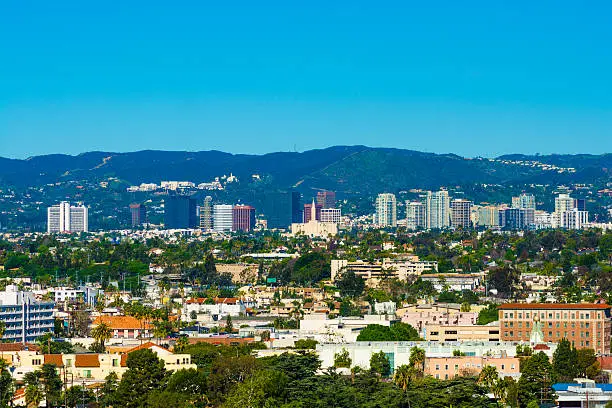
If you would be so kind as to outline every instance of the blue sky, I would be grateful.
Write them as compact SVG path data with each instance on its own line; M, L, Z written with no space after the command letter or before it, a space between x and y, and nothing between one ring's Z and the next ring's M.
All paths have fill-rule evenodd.
M124 151L147 149L190 150L216 149L238 153L263 153L272 151L303 150L341 144L360 144L487 156L509 153L600 153L612 151L612 31L610 2L541 1L399 1L395 2L349 1L177 1L29 1L7 0L0 8L0 156L21 158L46 153L78 153L91 150Z

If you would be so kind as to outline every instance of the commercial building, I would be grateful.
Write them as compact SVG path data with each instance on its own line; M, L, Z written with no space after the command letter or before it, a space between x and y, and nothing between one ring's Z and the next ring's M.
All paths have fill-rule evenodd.
M437 379L451 379L458 376L478 376L484 367L489 366L495 367L500 378L511 377L518 379L520 376L520 359L516 357L458 356L453 356L449 357L426 357L424 374L429 375Z
M147 222L146 215L146 205L138 203L134 203L129 205L131 216L131 223L132 227L137 227Z
M301 193L293 191L291 192L266 192L262 200L262 211L266 218L267 222L267 227L271 229L282 228L287 228L293 223L299 223L303 222L303 208L301 205Z
M562 304L510 303L499 305L499 316L501 336L501 341L529 341L533 338L532 333L534 329L539 333L543 341L552 342L558 342L565 337L577 348L592 348L597 353L610 354L610 338L612 325L611 306L606 304Z
M426 226L426 215L425 204L421 202L414 202L406 201L406 228L409 230L413 230L424 229Z
M206 231L210 231L214 228L213 217L213 211L212 196L206 196L203 202L203 204L200 208L199 214L200 218L199 223L200 228Z
M314 199L313 202L304 204L303 211L303 221L304 223L308 223L312 218L313 213L312 208L316 208L314 213L315 217L314 220L319 221L321 221L321 215L323 207L323 206L319 204L315 204Z
M499 226L499 207L490 205L486 206L478 207L478 226L481 226L489 228Z
M336 206L336 196L335 192L331 191L319 191L318 193L317 191L316 203L325 209L330 208L335 208Z
M228 232L232 231L233 227L233 206L224 204L218 204L213 206L213 227L214 231L219 232Z
M395 227L397 224L397 207L396 198L394 194L388 193L382 193L377 196L375 205L376 207L376 224L383 227Z
M64 201L59 204L47 208L47 233L65 233L88 232L88 208L82 205L80 206L71 206L69 202Z
M405 282L408 276L419 276L424 273L437 272L439 264L435 261L423 261L419 260L418 256L411 256L406 259L395 259L385 258L380 261L370 262L360 260L356 261L340 260L331 260L331 279L334 281L339 278L344 271L350 271L363 278L371 286L375 286L379 280L386 278L396 278Z
M447 190L441 190L437 192L428 191L425 198L426 210L426 229L442 229L450 227L450 199Z
M535 228L535 210L528 208L505 208L499 210L499 226L505 230L520 230L528 228Z
M308 222L300 223L291 223L291 235L304 235L312 237L325 238L336 235L338 232L338 224L331 222L324 222L316 220L316 207L314 200L310 206L310 214Z
M341 209L337 208L322 208L321 211L321 216L320 221L324 223L334 223L339 224L341 221Z
M451 226L454 228L471 228L471 210L473 203L470 201L462 199L453 199L450 204L451 210Z
M39 337L54 330L54 324L53 311L55 304L54 302L38 302L31 292L19 291L16 285L7 285L6 290L0 293L0 321L4 322L5 326L5 331L2 337L3 341L18 342L24 343L29 342L33 342Z
M448 273L428 273L421 276L421 280L432 282L434 288L438 291L448 290L451 291L474 290L480 286L482 278L481 274L474 273L470 274Z
M574 199L569 196L571 195L567 194L559 194L555 199L555 213L561 214L563 212L572 210L574 207Z
M582 229L584 225L589 222L589 211L581 211L577 208L573 208L572 210L561 212L560 226L561 228L572 229Z
M197 204L195 198L187 195L169 194L164 201L164 226L168 229L184 229L195 228L199 225L199 221L197 218Z
M465 325L451 324L429 324L424 326L421 332L424 339L428 341L453 342L472 341L486 341L491 342L500 341L500 329L498 325L483 325L469 324Z
M252 231L255 226L256 221L255 216L255 208L251 206L245 205L235 205L232 210L232 231L240 231L247 232Z

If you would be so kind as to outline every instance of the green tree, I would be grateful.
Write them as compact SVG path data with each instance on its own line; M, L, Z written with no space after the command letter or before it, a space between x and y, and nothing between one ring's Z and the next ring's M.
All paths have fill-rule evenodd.
M316 340L312 339L300 339L295 342L294 346L296 349L307 350L312 350L316 349L316 345L319 343Z
M11 398L13 394L14 388L13 378L8 370L8 365L4 359L0 359L0 407L7 407Z
M150 390L162 388L166 383L168 375L164 367L163 361L159 360L155 353L148 349L141 349L130 353L127 359L128 370L124 373L122 378L115 393L116 403L121 406L128 408L134 408L146 406L147 395Z
M95 401L95 396L92 391L87 389L80 385L74 385L76 386L69 387L64 394L64 398L67 403L67 406L71 408L82 407L83 403L88 404Z
M91 337L93 337L100 346L103 353L105 350L105 342L112 338L113 332L111 327L107 323L102 322L95 327L91 330Z
M61 379L58 374L56 365L51 364L44 364L40 371L40 377L47 407L53 407L59 402L63 384Z
M232 333L233 331L233 325L231 315L228 314L226 320L225 329L228 333Z
M481 309L478 315L477 322L478 325L485 325L494 321L499 321L498 305L494 304L488 304L485 308Z
M482 369L478 379L478 383L482 385L488 389L488 390L492 391L499 380L499 376L496 367L489 365L485 365Z
M285 373L268 370L262 370L249 377L231 392L223 406L225 408L269 408L280 406L283 402L289 380Z
M587 348L589 349L580 349L576 350L576 366L577 376L583 377L587 377L593 379L593 373L589 374L588 372L593 370L597 364L597 357L593 349ZM594 374L597 375L599 370Z
M425 350L417 346L413 346L410 350L409 362L410 366L414 367L420 371L424 372L425 359L426 355Z
M372 354L370 360L370 370L382 377L386 377L390 374L391 368L389 359L383 351Z
M565 337L559 343L553 355L553 370L557 379L562 382L570 382L577 376L579 368L578 365L578 355L577 351Z
M339 368L350 368L352 364L352 361L349 355L349 351L344 348L338 352L334 354L334 367Z
M554 375L553 368L548 358L542 351L526 359L521 370L522 374L518 382L518 399L521 405L525 406L531 401L536 400L551 401L553 396L551 385L554 381Z
M365 283L364 279L357 275L352 271L349 270L342 273L340 279L336 281L336 285L342 297L349 297L356 298L362 295L365 288Z

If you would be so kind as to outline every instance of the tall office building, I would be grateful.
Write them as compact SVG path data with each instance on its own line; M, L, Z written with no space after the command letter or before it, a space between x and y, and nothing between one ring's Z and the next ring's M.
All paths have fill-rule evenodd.
M164 226L168 229L183 229L196 228L199 224L197 217L197 203L195 198L191 196L170 194L164 199Z
M335 208L336 204L336 196L335 192L331 191L319 191L317 194L316 203L322 207L323 208Z
M129 206L131 214L131 223L132 227L136 227L146 223L146 207L144 204L134 203Z
M437 192L427 191L425 202L426 206L426 229L439 229L448 228L450 225L450 199L447 190L441 190Z
M531 209L535 210L536 208L535 198L533 194L522 193L517 197L512 197L512 208L524 208Z
M235 205L232 210L232 231L242 231L247 232L252 231L255 226L256 221L255 216L255 208L251 206L245 205Z
M586 200L584 199L574 199L574 208L575 208L579 211L586 211Z
M419 202L412 202L406 201L406 226L408 230L424 229L426 225L425 203Z
M213 223L213 213L212 196L206 196L202 206L200 206L200 213L199 211L200 221L199 226L206 231L212 230L214 226Z
M377 196L376 203L376 223L381 226L386 227L395 227L397 224L397 207L396 198L394 194L388 193L382 193Z
M325 208L321 209L320 221L323 223L336 223L336 224L340 223L341 219L341 209L337 208Z
M454 229L460 227L465 228L471 228L471 208L473 204L472 202L467 200L461 199L455 199L451 201L451 224Z
M47 333L52 333L54 329L54 322L53 311L55 306L54 302L41 302L37 301L33 293L29 292L19 291L16 285L7 285L5 291L0 292L0 321L5 322L5 330L2 337L4 341L27 343L33 342L39 337Z
M47 208L47 233L63 233L88 232L88 209L84 206L72 206L67 202L64 201L59 204Z
M308 203L304 204L303 215L303 222L306 223L310 221L312 212L312 207L314 204L315 208L315 211L316 221L321 221L321 211L323 208L323 206L319 204L315 204L313 200L313 203Z
M233 206L231 205L218 204L213 206L213 225L214 231L219 232L227 232L232 231L233 225Z
M491 206L483 206L478 209L478 225L486 227L495 227L499 226L499 207L489 205Z
M571 195L567 194L559 194L555 199L555 213L561 214L563 212L572 210L574 207L574 199L569 196Z
M531 208L506 208L499 210L499 225L502 229L509 230L520 230L528 228L535 228L535 210Z
M303 219L303 208L301 205L301 194L298 192L266 192L261 202L262 206L262 211L267 221L267 226L272 229L279 228L287 228L293 223L302 223Z

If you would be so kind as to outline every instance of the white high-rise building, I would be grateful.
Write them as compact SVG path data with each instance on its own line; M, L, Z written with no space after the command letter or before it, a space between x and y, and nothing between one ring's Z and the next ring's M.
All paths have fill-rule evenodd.
M47 208L47 233L63 233L88 232L88 208L82 205L80 206L71 206L69 202L64 201L59 204Z
M425 204L421 202L412 202L406 201L406 228L409 230L415 230L426 227L426 217Z
M397 207L396 198L394 194L388 193L382 193L377 196L376 203L376 223L381 226L386 227L395 227L397 224Z
M582 229L584 225L588 223L589 215L589 211L581 211L574 207L572 210L565 211L561 213L561 227L568 229Z
M447 190L441 190L437 192L428 191L426 197L426 229L439 229L448 228L450 225L450 199Z
M569 196L571 195L567 194L559 194L555 199L555 213L556 213L560 214L566 211L571 211L574 207L574 199Z
M214 231L219 232L228 232L232 230L233 224L233 205L218 204L213 206L213 219Z

